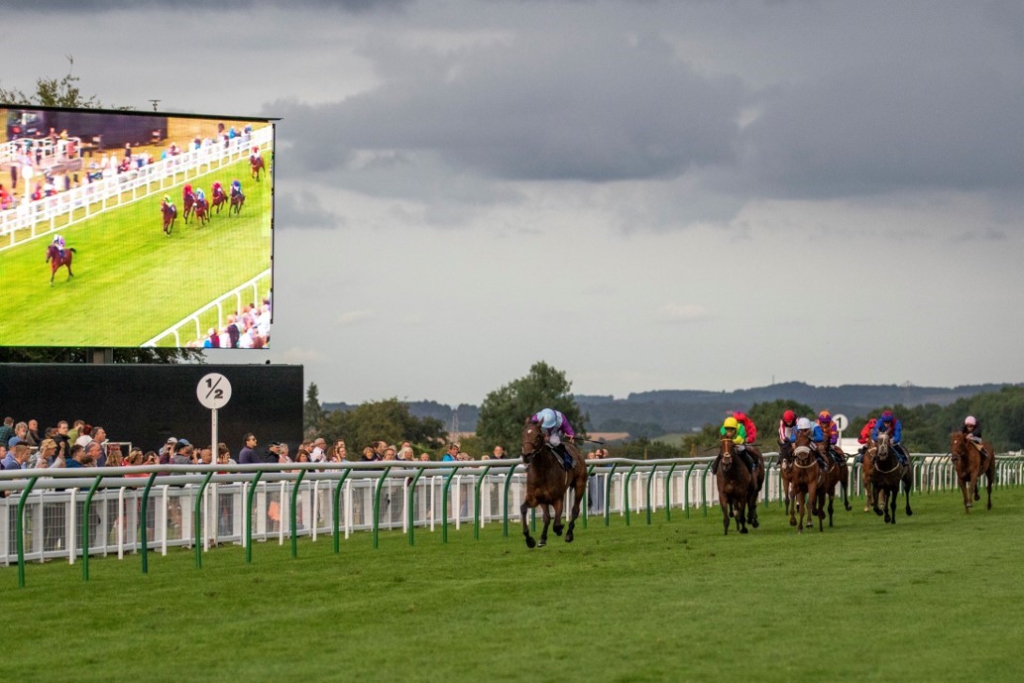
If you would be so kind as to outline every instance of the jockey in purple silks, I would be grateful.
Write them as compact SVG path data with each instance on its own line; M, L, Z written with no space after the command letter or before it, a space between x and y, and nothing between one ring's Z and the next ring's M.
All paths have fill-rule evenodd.
M560 454L563 460L563 465L567 471L572 471L574 464L573 456L562 442L562 437L567 437L571 440L575 437L575 433L565 414L550 408L546 408L531 416L530 420L539 425L547 443L551 445L556 452Z
M65 241L63 237L59 234L55 234L53 238L52 243L58 248L61 259L63 259L65 252Z

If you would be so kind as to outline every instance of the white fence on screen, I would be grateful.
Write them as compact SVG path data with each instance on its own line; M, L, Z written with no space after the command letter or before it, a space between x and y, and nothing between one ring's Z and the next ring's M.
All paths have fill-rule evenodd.
M240 311L247 302L258 305L269 296L271 289L271 269L267 269L260 274L185 317L164 331L142 344L142 348L158 346L161 340L174 336L174 347L182 347L182 335L186 332L181 328L188 326L188 335L195 329L191 341L202 339L202 322L213 322L206 319L216 311L216 329L223 330L226 320L225 310L228 314Z
M208 141L197 149L191 146L180 154L121 173L115 173L108 167L99 179L36 201L21 201L16 207L0 212L0 238L7 238L0 246L1 251L89 219L103 212L161 193L178 184L196 179L222 167L248 157L252 147L257 146L262 150L269 149L273 138L273 128L268 126L252 131L251 136L242 136L223 142Z
M316 540L336 534L346 539L358 531L374 531L388 529L411 535L414 527L439 530L445 540L449 526L473 525L475 531L495 524L519 536L519 508L525 492L525 470L517 461L480 461L458 463L332 464L201 466L154 466L130 469L59 470L59 478L45 476L45 469L0 472L0 489L9 492L0 502L0 566L18 563L17 509L23 504L22 546L25 561L66 560L72 564L82 555L87 527L89 554L123 556L141 550L142 502L145 497L147 548L163 554L176 547L195 547L197 537L204 550L219 543L246 544L248 536L254 541L284 543L293 533ZM630 516L673 509L717 514L716 480L708 471L710 457L649 461L614 459L593 462L584 512L592 525L619 515L629 524ZM915 493L949 490L957 486L948 454L915 455ZM1018 486L1024 483L1024 458L999 456L997 467L997 486ZM771 453L762 503L770 507L779 505L780 481ZM851 467L851 496L861 495L859 465ZM91 500L88 493L98 475L104 475ZM151 473L158 472L149 495L144 494ZM251 515L248 530L244 521L251 498ZM132 470L136 478L123 477Z

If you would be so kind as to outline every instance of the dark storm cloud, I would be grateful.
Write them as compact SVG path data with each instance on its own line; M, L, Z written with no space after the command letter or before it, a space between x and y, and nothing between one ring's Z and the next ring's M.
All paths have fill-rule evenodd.
M765 95L762 115L743 132L748 189L758 194L787 197L837 197L907 190L1003 190L1022 185L1021 161L1024 157L1024 135L1020 134L1019 113L1024 107L1024 84L1019 77L1007 77L982 64L962 65L950 69L890 63L863 63L810 84L778 87Z
M278 192L275 197L275 227L287 229L299 228L322 229L333 229L344 225L344 219L323 207L318 197L312 192L308 190L303 190L297 193L289 192Z
M444 53L402 49L395 45L376 45L370 55L383 65L385 83L373 91L326 106L277 101L264 109L287 122L279 132L309 171L333 170L351 161L353 150L396 150L436 152L454 168L503 179L604 181L672 177L695 167L732 162L737 131L736 119L745 95L738 79L702 77L674 58L670 49L658 40L632 41L619 32L534 42L529 40Z

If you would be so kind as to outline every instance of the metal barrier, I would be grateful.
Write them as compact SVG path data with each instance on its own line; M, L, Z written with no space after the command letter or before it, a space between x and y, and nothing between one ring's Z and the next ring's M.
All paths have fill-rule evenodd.
M254 541L290 543L293 557L298 554L297 537L333 535L334 553L340 552L340 538L368 530L374 549L379 546L379 529L402 530L415 545L414 528L440 529L439 540L447 544L449 526L472 522L475 539L488 523L502 522L502 534L508 537L510 516L516 522L525 491L525 468L517 459L470 462L306 463L302 464L158 466L87 469L49 469L0 472L0 490L8 493L0 502L0 565L18 564L19 585L24 585L25 562L66 558L71 565L81 558L84 580L88 580L90 555L140 554L143 574L148 572L148 552L167 554L169 547L191 547L201 568L203 551L224 543L241 544L251 563ZM607 526L614 512L630 523L630 513L645 514L650 525L654 509L664 508L668 520L673 507L682 508L688 518L692 507L700 507L706 517L718 494L715 479L708 477L712 457L644 461L613 459L589 462L590 486L580 514L585 526L589 515L602 515ZM916 489L924 494L958 487L948 453L914 455ZM1024 485L1024 456L997 457L996 487ZM766 454L765 506L781 498L775 453ZM863 494L859 464L850 467L850 495ZM567 511L572 502L572 490L567 492Z

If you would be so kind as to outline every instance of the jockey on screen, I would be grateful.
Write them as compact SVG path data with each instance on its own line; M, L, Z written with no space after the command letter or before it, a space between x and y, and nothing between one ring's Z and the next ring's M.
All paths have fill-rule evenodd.
M63 237L59 234L55 234L53 238L52 243L58 248L61 259L63 259L65 252L65 241Z
M239 180L236 179L232 181L231 188L231 197L242 195L242 189L241 184Z
M882 414L872 431L872 439L877 441L879 433L887 433L889 434L898 459L904 465L908 465L909 461L901 443L902 429L902 424L900 420L894 417L892 411L885 410Z
M195 198L198 203L205 203L205 194L204 190L200 187L195 190Z
M567 471L572 470L574 462L571 454L562 442L562 437L567 437L571 440L575 437L575 433L565 414L550 408L545 408L530 417L531 422L539 424L546 442L551 445L556 452L560 454L563 460L563 465Z
M189 197L193 195L193 189L191 184L185 184L183 191L183 201L186 202L188 201Z
M802 433L808 437L812 443L816 444L814 451L820 467L823 471L828 469L828 465L824 458L822 451L822 445L824 441L824 436L823 432L818 424L814 423L808 418L801 417L797 420L796 429L791 438L791 442L795 443L797 435Z
M222 186L219 181L215 181L212 186L212 195L216 198L220 196L224 196L224 191Z
M793 410L786 410L780 420L778 430L778 441L780 446L784 446L787 443L791 442L796 429L796 423L797 419Z

